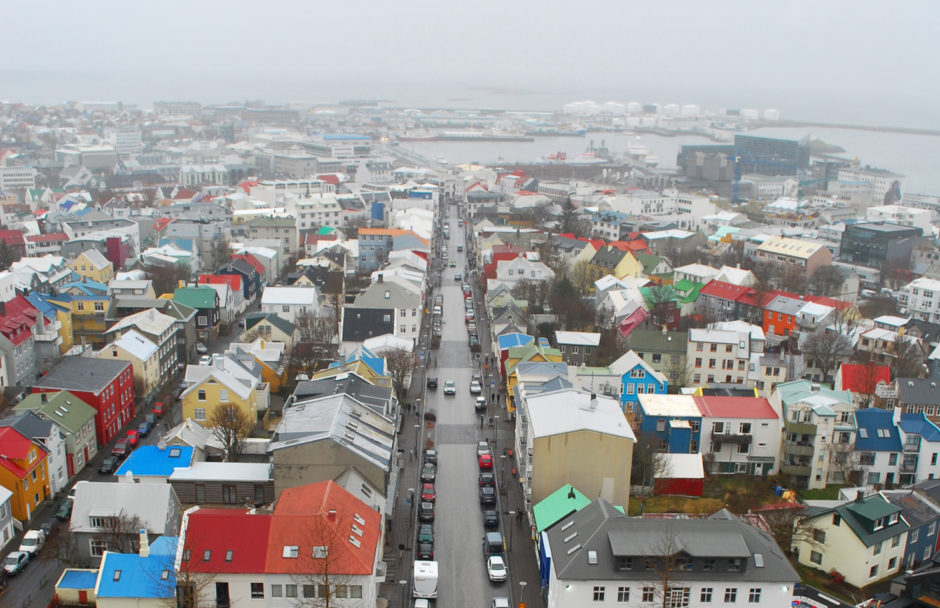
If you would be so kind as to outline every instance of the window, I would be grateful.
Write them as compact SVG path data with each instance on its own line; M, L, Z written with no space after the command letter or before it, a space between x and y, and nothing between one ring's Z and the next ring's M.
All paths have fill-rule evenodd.
M724 599L725 603L736 603L737 588L726 588L725 590Z
M349 593L349 598L354 599L362 599L362 585L348 585Z
M870 568L869 578L873 578L877 576L878 572L878 565L875 565Z
M203 556L203 561L206 562L210 561L211 557L211 550L205 550Z
M936 531L937 526L936 522L932 522L929 526L927 534L927 536L933 536Z
M198 421L206 421L206 408L196 408L194 411L194 419Z
M868 477L868 484L876 484L880 483L880 472L869 472Z
M634 394L635 389L635 385L633 384L627 384L626 387L626 394L630 395Z
M264 583L254 582L250 584L250 591L252 599L264 599L264 590L263 592Z
M701 368L702 364L702 359L700 358L695 358L695 362L694 364L695 368Z
M732 558L728 560L728 572L738 572L741 570L742 560L739 558Z
M200 389L199 391L198 389L197 397L199 401L206 401L206 390L204 389Z
M617 567L618 571L628 571L632 569L632 557L617 557Z
M618 595L617 602L629 602L630 594L630 587L618 587Z
M605 597L605 586L593 586L593 601L600 602L604 601Z
M834 526L840 526L841 522L841 517L839 513L833 513L833 515L832 522Z
M920 530L919 529L915 529L910 532L909 544L910 543L915 543L917 542L919 538L919 534Z
M892 571L896 568L897 564L897 557L893 557L889 559L888 567L888 571Z
M900 545L900 535L896 536L892 537L892 542L891 547L894 548Z
M814 529L813 532L813 538L814 542L825 543L826 535L824 530Z
M761 596L761 588L749 588L749 594L748 603L759 603Z
M279 584L271 584L271 597L283 597L283 586Z
M710 603L712 600L713 588L709 587L703 587L701 590L700 601L703 603Z
M715 570L716 566L716 560L712 558L708 558L703 560L703 571L709 572Z
M923 556L923 560L927 560L929 559L931 555L931 551L932 547L929 545L924 549Z
M663 420L657 420L656 426L657 430L657 431L661 432L665 431L666 422Z
M713 424L713 428L712 432L716 434L723 434L724 432L724 422L714 422Z
M220 389L219 394L219 401L222 403L227 403L229 400L228 395L228 391L225 389Z
M898 454L896 453L890 453L889 456L889 466L896 466L897 464L898 458ZM848 443L848 439L846 439L845 443ZM843 434L848 435L848 432ZM840 441L841 439L841 433L840 435Z
M303 598L308 599L312 599L316 597L316 585L312 584L304 584L302 587Z
M642 602L653 602L655 597L655 591L654 587L643 587L642 594Z
M108 550L107 542L102 540L92 539L90 542L90 553L92 557L99 557L103 556L104 552Z
M285 584L285 597L290 598L297 598L298 588L297 584Z
M811 551L810 560L813 564L821 565L822 561L822 553L815 551Z

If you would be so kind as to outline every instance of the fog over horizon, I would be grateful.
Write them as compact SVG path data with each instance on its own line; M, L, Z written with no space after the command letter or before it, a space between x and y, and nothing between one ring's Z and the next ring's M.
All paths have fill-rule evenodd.
M8 4L0 27L10 52L0 57L0 99L45 105L71 100L119 100L147 108L157 99L188 99L210 104L259 98L269 103L300 102L332 103L347 98L386 99L400 105L559 110L564 103L583 99L695 104L714 112L726 107L779 108L784 118L940 129L940 114L934 109L940 93L933 63L940 49L935 24L940 21L940 5L926 2L878 3L871 1L723 2L717 5L683 0L668 3L534 2L456 4L419 1L400 5L369 0L343 5L276 0L264 3L171 0L148 6L107 0L90 5L54 2ZM54 33L41 35L43 23L57 23Z

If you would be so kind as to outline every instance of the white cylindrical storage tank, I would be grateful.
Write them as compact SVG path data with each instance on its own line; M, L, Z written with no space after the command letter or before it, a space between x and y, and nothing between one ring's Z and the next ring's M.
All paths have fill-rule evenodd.
M603 112L606 114L617 114L617 115L625 113L625 108L624 104L612 101L608 101L603 104Z
M663 108L663 114L670 116L675 116L679 115L680 111L680 105L672 103L670 104L666 104Z
M771 121L778 121L780 118L780 111L774 108L769 108L764 110L763 115L764 120Z

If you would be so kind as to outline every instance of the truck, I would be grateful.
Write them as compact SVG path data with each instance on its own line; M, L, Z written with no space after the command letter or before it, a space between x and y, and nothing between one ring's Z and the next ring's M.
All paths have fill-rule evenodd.
M414 562L413 589L413 597L417 598L430 599L437 598L438 592L438 563L435 561L423 561L419 560Z

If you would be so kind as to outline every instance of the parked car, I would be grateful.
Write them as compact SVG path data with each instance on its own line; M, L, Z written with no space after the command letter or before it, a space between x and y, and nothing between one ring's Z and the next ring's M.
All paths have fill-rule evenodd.
M488 442L484 440L485 441L478 441L477 448L477 453L479 457L485 454L491 454L491 450Z
M462 274L459 272L455 272L454 279L455 281L459 281L462 280Z
M432 449L424 449L423 461L426 463L431 463L437 465L437 454L436 450Z
M23 537L19 546L18 551L26 553L32 557L38 553L45 543L46 539L46 533L39 529L34 529L26 532Z
M475 408L478 412L486 409L486 401L484 397L478 396L475 400Z
M510 608L510 605L507 597L494 597L491 602L490 608Z
M436 500L436 493L434 485L431 483L425 483L422 485L421 498L422 501L435 502Z
M433 483L436 478L436 466L432 463L425 463L422 468L421 475L421 481Z
M155 426L157 421L157 417L155 414L151 413L146 415L145 416L144 421L150 424L151 428Z
M503 582L507 580L507 570L506 565L502 557L497 555L492 555L487 560L487 572L490 580L494 582Z
M128 438L124 438L117 441L112 448L111 452L113 456L121 457L126 456L129 452L131 448Z
M438 378L433 376L429 376L426 383L427 387L435 391L438 387Z
M488 454L483 454L478 457L478 462L480 470L493 470L493 462L492 455Z
M149 433L152 427L151 423L145 420L138 424L137 431L140 437L146 437Z
M434 552L432 544L424 543L419 543L418 545L416 557L420 560L434 560Z
M73 504L73 499L67 497L58 503L55 513L56 518L63 521L69 519L71 515Z
M163 416L164 412L164 405L162 401L157 401L153 407L151 412L154 416L159 417Z
M482 388L481 383L473 379L470 383L469 389L471 394L478 395L482 393Z
M495 488L491 486L483 486L479 488L479 496L480 504L485 506L490 505L494 505L496 502L496 497Z
M118 468L119 460L118 456L110 456L103 459L98 468L98 472L103 474L107 474L112 473Z
M418 537L418 543L428 543L433 544L434 540L434 536L433 527L431 524L422 524L419 526Z
M449 380L445 382L443 390L444 395L456 395L456 387L454 381Z
M428 522L434 520L434 503L426 502L420 502L418 512L418 517L419 521Z
M140 434L137 429L127 430L127 440L131 448L132 447L136 447L140 440Z
M499 521L497 511L489 509L483 511L483 523L485 529L494 529L499 527Z
M205 354L200 357L199 364L200 366L204 366L211 365L212 361L212 356L208 354Z
M470 309L466 311L465 319L465 323L468 323L475 320L475 313L473 309Z
M477 382L481 384L482 386L482 376L478 374L475 374L471 375L471 382Z
M484 486L495 487L496 484L495 479L495 475L491 472L481 472L478 479L479 481L479 486Z
M20 572L27 564L29 560L29 554L21 551L14 551L7 555L3 562L3 569L4 573L10 576L14 576Z

